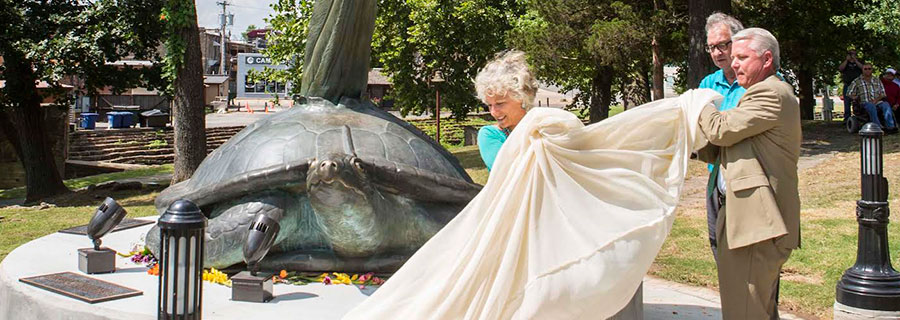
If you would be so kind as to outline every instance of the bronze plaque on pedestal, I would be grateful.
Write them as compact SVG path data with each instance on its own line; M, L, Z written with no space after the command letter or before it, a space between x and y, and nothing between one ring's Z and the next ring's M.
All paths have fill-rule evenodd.
M22 282L28 284L53 292L90 303L95 303L141 295L141 291L129 288L105 281L71 272L58 273L25 278L18 279Z

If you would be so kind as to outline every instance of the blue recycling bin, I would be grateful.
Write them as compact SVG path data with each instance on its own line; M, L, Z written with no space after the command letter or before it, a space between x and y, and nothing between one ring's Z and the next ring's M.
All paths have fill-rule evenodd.
M81 121L81 127L84 129L95 129L96 121L99 115L100 114L94 113L81 113L82 120Z
M134 119L135 116L134 113L127 111L123 111L118 113L122 116L122 127L126 128L131 127L137 123Z
M126 128L124 118L127 116L123 114L128 112L118 112L114 111L112 112L107 112L107 116L110 128Z

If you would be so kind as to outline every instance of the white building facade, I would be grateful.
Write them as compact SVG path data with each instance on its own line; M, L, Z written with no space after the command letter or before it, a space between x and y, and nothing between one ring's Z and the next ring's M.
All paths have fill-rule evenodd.
M288 66L272 64L271 59L259 53L239 53L237 56L237 69L236 80L237 98L249 98L270 99L276 94L282 99L290 98L288 94L293 83L283 83L267 80L249 81L248 74L250 70L255 70L262 72L266 66L272 69L283 70Z

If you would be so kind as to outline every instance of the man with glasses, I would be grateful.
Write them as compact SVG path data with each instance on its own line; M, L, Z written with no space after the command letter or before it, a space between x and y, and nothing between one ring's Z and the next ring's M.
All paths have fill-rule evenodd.
M707 43L706 49L714 63L720 69L705 77L700 83L699 88L711 89L725 96L724 100L719 107L719 112L734 108L746 91L736 80L736 75L731 66L732 62L731 50L732 36L744 28L741 22L731 16L718 12L709 16L706 23ZM710 164L708 168L710 172L707 191L707 216L709 240L714 258L716 258L717 246L716 223L719 210L724 204L725 187L717 164Z
M859 101L868 114L871 122L881 126L886 133L894 133L898 130L894 120L892 109L888 102L883 100L886 96L884 87L881 81L873 77L873 67L871 63L863 63L862 75L852 82L847 93L851 99L859 99ZM883 125L878 115L882 115L885 123Z
M857 58L857 52L854 50L849 50L845 59L839 67L839 69L842 75L843 91L842 99L844 100L844 120L847 121L852 114L851 105L851 99L848 95L849 88L851 83L862 74L863 63Z

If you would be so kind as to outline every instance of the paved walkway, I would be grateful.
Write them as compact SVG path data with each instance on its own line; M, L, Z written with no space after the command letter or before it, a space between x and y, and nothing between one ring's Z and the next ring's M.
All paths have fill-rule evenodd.
M653 320L658 319L722 319L719 296L718 292L707 288L690 286L648 276L644 280L644 318ZM781 311L781 319L803 319L798 316Z

